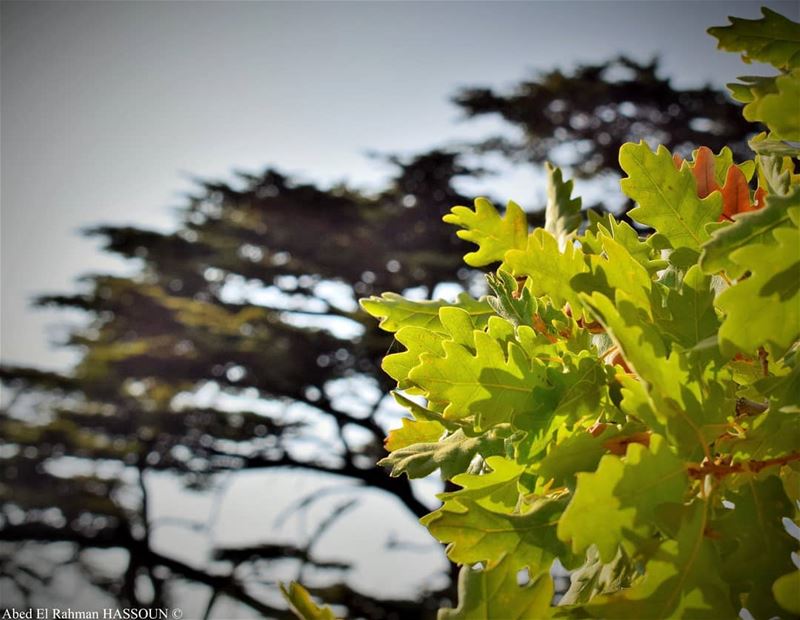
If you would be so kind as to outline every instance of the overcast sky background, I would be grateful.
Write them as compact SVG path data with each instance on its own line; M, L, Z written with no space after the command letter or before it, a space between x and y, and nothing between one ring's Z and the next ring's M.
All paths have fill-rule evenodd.
M269 164L324 184L344 180L375 188L390 169L364 155L368 151L411 153L453 140L485 135L493 121L465 122L447 98L461 85L507 86L537 71L602 60L623 52L643 60L660 54L664 73L680 85L721 84L746 71L736 55L717 52L705 28L727 23L727 15L758 17L760 2L473 2L469 3L297 2L1 2L0 128L2 241L0 352L4 361L63 368L75 357L47 345L60 332L45 327L63 323L63 313L30 310L29 302L37 293L74 291L75 277L88 272L125 269L122 262L99 253L96 242L80 237L79 229L100 223L128 223L169 230L182 193L191 188L191 176L228 178L233 169L256 171ZM529 202L542 192L517 176L490 179L493 194ZM766 2L770 6L797 20L797 2Z

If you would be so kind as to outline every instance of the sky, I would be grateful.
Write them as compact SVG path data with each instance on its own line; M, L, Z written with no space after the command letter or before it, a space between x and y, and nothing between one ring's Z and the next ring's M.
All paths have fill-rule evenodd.
M77 315L30 309L30 301L37 294L74 291L78 275L101 271L123 272L133 268L99 251L97 241L80 237L79 230L99 223L130 224L167 230L174 225L174 210L197 177L229 179L233 170L258 171L269 165L323 184L344 180L359 186L376 188L391 170L366 152L410 153L455 140L482 136L496 126L492 120L466 122L448 97L465 84L507 87L542 70L602 60L622 52L644 59L660 54L664 72L684 87L709 82L720 86L745 70L735 55L718 52L704 28L727 23L727 14L757 18L759 3L743 2L144 2L1 2L0 70L0 355L4 361L65 369L75 355L49 345ZM493 196L508 194L524 204L538 194L528 178L491 178ZM766 4L797 19L798 4L773 2Z

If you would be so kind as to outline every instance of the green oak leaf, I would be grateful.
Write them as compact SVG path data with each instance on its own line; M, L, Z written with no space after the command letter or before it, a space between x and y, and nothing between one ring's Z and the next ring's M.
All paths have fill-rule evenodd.
M711 286L711 278L703 274L699 266L694 265L686 272L679 289L668 289L666 304L671 317L659 324L678 344L687 349L692 348L705 339L716 334L720 323L714 308L714 300L715 294Z
M439 422L433 421L419 420L402 418L400 427L390 430L384 443L385 448L390 452L416 444L436 442L444 433L445 429Z
M732 261L749 271L750 275L724 291L717 297L717 306L725 315L718 335L721 351L727 356L739 351L752 356L759 347L764 347L774 359L780 358L800 335L800 226L780 227L772 231L773 242L753 243L733 251L729 257Z
M746 272L747 266L738 263L732 259L731 255L738 250L754 244L759 245L772 240L772 232L779 228L800 222L800 187L796 187L789 196L768 195L765 208L741 214L734 217L734 223L723 227L715 231L710 239L703 246L700 261L700 266L706 274L714 274L724 270L730 278L739 278Z
M739 609L732 606L729 588L719 575L720 560L714 543L705 535L708 522L708 508L705 502L699 501L691 506L675 538L664 541L646 564L644 576L635 582L633 586L613 594L597 596L583 608L591 617L638 620L645 618L687 618L707 620L717 620L737 617Z
M789 157L795 158L800 156L800 145L796 142L790 142L782 140L775 140L764 131L750 140L748 144L753 151L759 155L766 156Z
M780 14L762 6L762 18L753 20L734 17L729 17L731 25L709 28L707 32L717 39L719 49L731 52L741 52L743 60L748 63L755 61L769 63L778 69L800 67L800 24L792 21Z
M524 467L512 460L499 456L489 456L484 462L490 471L479 474L467 473L460 474L452 478L453 483L462 487L460 490L438 494L438 498L446 503L452 500L464 499L474 501L484 508L495 511L504 512L511 512L516 508L519 498L518 482L524 471Z
M408 478L424 478L440 468L443 479L449 479L465 470L478 452L485 456L504 453L503 440L487 434L469 438L459 429L446 437L434 442L413 444L396 450L378 462L378 466L391 467L390 475L395 478L405 473Z
M560 169L547 162L545 166L547 177L547 200L545 212L545 230L555 237L562 247L565 243L567 237L578 229L583 221L581 213L581 198L571 198L573 187L572 180L564 181L562 173Z
M742 103L748 104L764 96L777 92L775 80L775 76L762 76L748 75L738 77L739 82L726 84L734 99Z
M498 270L496 274L486 274L487 282L495 295L487 297L488 303L497 314L515 326L526 325L531 325L538 306L536 300L532 295L529 287L523 286L518 292L518 285L516 279L506 271Z
M617 291L615 303L603 293L582 294L582 302L590 309L593 316L605 327L608 334L620 349L629 367L647 383L652 384L657 377L668 378L672 375L662 376L665 371L669 351L655 326L644 316L639 311L635 304L630 301L624 291ZM675 387L683 380L683 376L674 378L669 387Z
M746 596L746 607L755 618L770 618L781 615L782 611L773 598L772 590L773 582L794 567L790 555L797 543L788 533L780 519L791 515L793 508L778 477L770 476L762 480L748 479L738 490L726 493L724 498L735 505L732 509L724 511L723 516L711 526L730 550L727 554L723 553L721 568L722 575L735 591Z
M337 620L332 610L326 606L321 607L314 602L308 591L299 584L295 582L291 582L288 587L284 584L280 584L280 590L283 597L289 605L291 612L300 620Z
M556 535L556 525L566 504L563 500L537 499L525 514L512 514L486 509L475 501L462 496L448 501L438 510L424 517L420 521L437 540L448 544L447 553L450 560L461 564L496 563L506 556L517 570L527 566L532 576L548 571L554 559L567 550Z
M517 413L513 418L513 428L524 432L525 436L518 443L516 449L518 456L526 461L546 448L552 440L554 432L566 425L570 427L580 416L597 414L601 403L607 394L607 386L609 379L605 366L595 356L585 355L575 357L565 354L563 365L549 365L546 371L547 387L534 390L534 405L531 409Z
M631 218L641 223L652 227L669 241L673 248L684 247L698 249L708 237L705 225L717 220L722 210L722 198L720 193L714 192L702 200L697 196L696 181L691 171L685 166L678 171L668 150L660 145L654 154L644 141L637 144L627 143L621 147L619 157L620 165L628 176L620 182L623 192L638 205L628 213Z
M800 444L800 425L798 421L796 412L786 413L770 408L767 412L739 423L744 429L744 436L733 440L723 446L726 453L731 455L735 462L742 462L752 460L765 460L783 456L797 449Z
M637 576L636 564L632 563L621 547L613 560L607 563L602 562L596 547L591 546L587 552L585 564L570 574L570 587L560 600L558 605L581 605L589 602L594 596L613 593L630 586L631 581Z
M480 569L463 566L459 574L458 591L459 604L455 609L445 608L439 610L438 620L545 620L551 617L552 609L550 605L553 595L553 583L549 575L543 574L525 585L518 585L517 571L510 559L506 558L494 566Z
M625 246L601 232L598 236L598 240L603 250L603 255L589 255L590 271L576 275L570 283L574 290L587 293L598 291L603 293L610 298L614 297L615 291L622 290L626 292L630 300L640 309L646 312L648 316L652 316L650 295L652 284L651 278L646 268L629 253Z
M410 393L420 393L409 380L409 375L412 369L418 365L422 354L438 354L442 352L442 344L443 336L436 332L420 327L408 326L400 329L395 335L396 341L406 347L404 351L385 356L382 362L382 369L397 382L397 388L406 390Z
M492 204L484 198L477 198L474 203L474 210L463 206L453 207L450 213L443 217L444 222L459 226L463 229L456 232L460 239L478 244L479 249L465 255L464 260L470 266L479 267L503 260L505 254L508 250L525 247L528 233L527 217L524 211L514 202L509 202L504 216L501 216Z
M770 409L784 413L800 413L800 405L796 396L800 393L800 365L795 363L784 372L777 373L762 378L759 382L758 388L763 395L769 399Z
M544 481L552 480L555 487L566 486L574 488L576 481L576 474L580 472L592 472L596 470L601 458L607 453L606 442L620 435L620 430L615 426L609 426L602 433L595 435L583 430L571 434L562 441L552 443L547 453L538 462L535 471Z
M485 301L475 300L466 293L461 293L454 303L442 300L430 301L416 301L405 298L395 293L388 292L381 295L360 299L360 305L367 313L380 320L379 326L385 331L394 332L405 326L415 326L442 333L446 331L441 324L439 317L439 310L443 307L457 307L467 312L478 326L484 325L493 311Z
M796 105L800 98L800 69L795 69L790 73L778 76L774 80L774 91L756 97L744 107L743 114L746 119L752 122L760 122L766 125L771 132L770 137L776 140L800 141L800 106Z
M631 406L637 410L638 416L655 430L665 429L666 434L672 439L685 457L694 459L706 454L707 445L727 428L727 417L733 413L735 404L730 390L725 390L726 383L695 364L693 373L689 372L689 361L677 352L670 352L656 326L643 317L622 291L617 291L616 303L599 293L582 296L582 300L618 346L628 365L637 375L644 388L640 393L626 381L622 381L633 399Z
M475 345L474 335L476 326L470 315L459 308L442 308L439 313L441 322L451 340L474 351Z
M503 422L509 422L515 413L532 410L534 406L533 392L536 388L545 385L544 365L537 360L530 360L517 342L504 343L486 331L473 331L475 351L463 344L450 340L442 341L443 356L426 353L421 355L420 364L411 370L409 378L432 403L445 405L444 418L457 421L472 415L480 414L479 426L484 429ZM505 322L495 316L494 323Z
M612 214L606 214L601 218L596 216L594 230L587 229L586 233L579 240L587 253L600 255L603 251L602 240L603 236L609 237L626 249L629 254L647 270L651 275L666 267L667 262L660 258L660 253L653 248L652 244L639 238L637 231L626 222L616 220Z
M431 410L417 403L395 390L392 395L397 403L401 406L405 408L411 413L415 420L435 422L447 430L456 430L461 427L457 424L445 419L442 414Z
M603 563L613 559L624 536L633 531L643 536L655 528L657 510L663 503L681 503L688 487L686 463L671 451L665 439L658 435L652 435L649 448L637 443L630 443L624 458L608 455L602 457L596 471L589 473L578 473L576 490L558 525L558 536L562 541L571 543L574 553L582 553L592 545L596 545Z
M411 370L420 363L422 354L443 355L442 342L447 338L474 351L474 331L477 323L488 327L489 322L483 317L476 317L462 308L454 306L443 306L438 309L438 330L428 329L411 325L401 328L395 335L396 341L406 347L405 351L389 355L384 358L382 365L383 370L398 382L398 388L408 391L408 393L417 395L422 393L413 383L410 378Z
M548 296L556 306L562 306L566 303L570 303L574 316L579 317L579 298L569 283L574 276L588 270L583 253L572 244L568 244L560 252L557 240L548 232L540 228L531 234L524 249L511 250L506 255L506 263L515 276L527 276L531 292L536 297Z

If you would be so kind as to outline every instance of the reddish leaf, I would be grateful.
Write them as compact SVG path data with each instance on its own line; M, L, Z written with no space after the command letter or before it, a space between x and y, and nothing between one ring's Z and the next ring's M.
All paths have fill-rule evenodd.
M610 425L606 423L598 422L594 423L591 427L586 430L593 437L597 437L601 435Z
M699 148L693 164L690 164L690 168L696 180L697 186L697 193L700 198L705 198L712 192L720 189L715 177L715 162L713 152L707 147L704 146Z
M608 451L615 455L622 456L626 454L628 445L635 443L639 443L649 448L651 435L650 431L643 432L637 432L627 436L620 436L607 440L603 445Z
M723 198L723 211L720 219L725 218L730 219L736 214L754 210L755 209L750 200L750 191L744 174L737 166L733 165L728 170L725 183L721 191Z

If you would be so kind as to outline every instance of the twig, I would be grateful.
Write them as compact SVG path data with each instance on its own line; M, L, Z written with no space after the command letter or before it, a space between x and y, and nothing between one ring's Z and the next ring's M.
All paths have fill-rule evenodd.
M765 460L752 460L734 463L704 461L702 463L689 466L688 473L692 478L701 479L708 475L714 476L716 478L721 478L728 475L743 473L757 473L768 467L779 465L783 465L800 460L800 453L794 452L783 456Z

